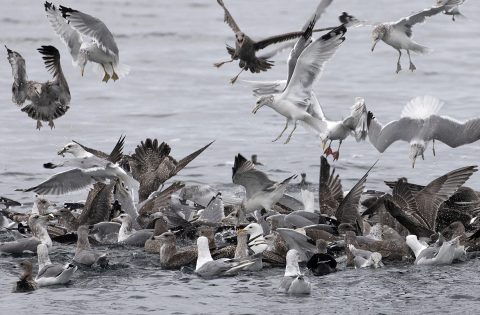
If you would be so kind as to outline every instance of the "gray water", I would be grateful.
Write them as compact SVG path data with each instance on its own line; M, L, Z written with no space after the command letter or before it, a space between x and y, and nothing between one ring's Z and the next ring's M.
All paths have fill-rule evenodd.
M36 48L49 43L60 49L63 67L72 93L71 107L65 116L55 121L56 129L35 130L35 123L11 102L11 72L6 56L0 64L0 102L2 109L0 121L0 194L31 205L32 195L13 191L34 185L53 174L41 166L47 161L59 161L56 151L72 139L109 152L121 133L127 135L125 153L132 152L139 141L152 137L170 143L173 157L180 158L215 139L216 143L176 177L180 180L212 184L218 187L230 184L234 155L240 152L246 155L257 153L272 178L280 180L294 173L306 172L310 181L317 181L320 147L314 136L299 128L288 145L271 142L284 127L284 119L268 108L262 108L255 116L250 114L255 102L248 88L238 83L231 87L229 80L240 68L230 63L217 70L211 64L227 58L225 43L233 44L231 31L223 22L223 12L214 0L190 1L66 1L62 3L101 18L115 34L122 61L132 67L131 73L122 80L105 84L89 68L84 78L71 64L67 50L53 32L44 15L43 2L3 0L0 12L0 42L17 51L26 59L29 79L48 81L49 75ZM115 249L113 260L125 267L106 271L79 272L70 287L46 288L24 296L9 293L19 271L12 268L19 258L0 256L0 314L16 310L18 314L30 312L35 304L39 313L139 313L151 310L166 313L301 313L310 313L475 312L479 307L478 260L452 266L425 268L403 265L377 270L349 270L313 280L314 288L311 297L297 298L274 294L283 271L275 269L258 274L206 281L189 274L160 270L156 255ZM413 29L416 40L434 50L429 56L412 56L418 70L413 74L408 72L408 60L403 58L404 72L394 74L397 52L381 42L371 54L370 27L348 30L346 39L314 88L327 116L337 119L347 116L356 96L364 97L370 110L383 122L398 118L403 106L414 96L430 94L446 101L442 113L462 120L479 115L479 66L480 10L476 1L467 1L462 10L469 19L453 22L447 16L438 16ZM478 163L479 143L452 149L436 143L436 158L430 152L411 170L406 143L397 143L380 156L372 146L349 139L342 146L340 161L336 162L345 190L349 188L379 156L379 162L368 178L367 189L384 189L383 180L406 176L413 182L425 183L455 168ZM311 14L318 1L226 0L226 4L244 32L258 38L299 28ZM360 0L353 1L337 0L317 25L329 26L337 24L336 18L343 10L373 22L392 21L429 5L434 1ZM261 75L242 74L243 79L272 80L286 78L285 53L275 58L275 67ZM52 256L65 262L73 256L73 247L56 246ZM75 201L87 197L85 192L52 198L54 202ZM480 176L476 173L467 183L479 190Z

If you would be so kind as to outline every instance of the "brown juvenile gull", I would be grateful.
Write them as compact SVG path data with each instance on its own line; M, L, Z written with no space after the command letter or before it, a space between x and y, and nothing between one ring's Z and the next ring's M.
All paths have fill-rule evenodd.
M74 63L79 66L83 77L85 67L88 61L98 64L98 69L104 73L103 82L108 82L110 78L115 81L129 73L129 67L119 62L119 50L112 34L105 24L99 19L85 13L66 7L60 5L58 9L53 3L45 2L44 6L47 18L53 29L68 48Z
M14 290L14 292L28 292L33 291L37 289L37 285L33 279L32 272L33 267L31 262L26 260L23 261L19 263L20 268L22 268L22 273L18 282L17 280L16 286Z
M212 142L182 159L179 162L169 155L171 150L170 146L163 141L160 145L157 139L146 138L146 141L137 146L134 153L131 157L125 156L127 162L133 176L140 183L139 194L139 201L141 202L147 199L152 192L157 191L164 182L175 175L212 144Z
M266 210L270 210L280 199L284 193L290 180L296 177L296 175L291 176L281 182L275 182L269 179L265 173L255 169L255 165L240 154L238 154L235 158L234 166L232 168L232 179L233 183L244 187L246 191L246 196L243 202L246 213L264 208Z
M57 49L52 46L43 46L37 50L42 54L45 65L47 69L53 76L54 80L43 83L28 80L26 70L25 59L18 53L9 49L5 46L7 50L9 63L11 64L14 81L12 88L12 101L21 107L27 99L32 102L21 109L24 112L31 118L37 121L36 128L40 130L42 126L41 120L47 122L51 129L55 127L53 120L63 116L69 108L71 97L67 81L63 73L60 61L60 55Z
M470 177L473 173L477 171L477 166L467 166L452 171L438 178L431 182L415 195L409 190L408 185L404 180L400 179L394 187L391 195L387 194L384 198L385 209L394 217L412 234L422 237L429 237L436 232L436 221L438 210L442 204L452 196Z
M49 257L48 250L47 246L43 244L39 244L37 248L37 252L39 268L35 281L39 287L44 286L54 285L61 284L65 284L69 282L74 273L78 268L72 264L68 263L64 265L56 264L52 264Z
M453 148L474 142L480 139L480 118L474 118L461 122L447 116L440 116L438 113L443 105L443 102L434 97L426 95L414 98L404 107L400 119L392 121L383 126L375 117L372 112L368 112L367 122L369 139L373 146L382 154L392 143L400 140L409 142L410 146L410 152L409 156L412 162L412 167L415 167L416 158L420 156L424 159L424 152L431 140L433 155L435 155L435 140L440 141Z
M89 267L96 263L101 266L108 265L108 258L107 254L100 254L96 252L91 249L88 237L89 230L87 226L83 225L78 228L77 233L77 241L75 253L73 260L73 262Z
M412 51L423 54L429 51L427 47L420 45L412 40L412 27L416 24L425 22L427 18L447 10L464 2L464 0L447 0L429 8L394 22L388 22L377 25L372 32L372 36L373 44L371 50L373 51L377 43L381 40L383 41L397 50L399 54L396 71L397 73L402 69L400 63L401 53L401 49L406 50L409 58L410 64L409 70L413 71L416 69L415 65L411 62L410 51Z
M156 218L153 219L154 223L154 231L152 236L145 242L144 249L146 252L153 253L159 253L161 248L162 242L159 238L162 234L168 231L168 225L166 220L163 215L159 213Z
M176 239L175 235L171 232L166 232L159 236L161 241L160 256L160 266L164 269L180 269L181 267L193 264L197 258L197 252L195 248L186 248L178 250L176 244Z
M227 52L231 55L231 60L215 63L214 66L219 67L226 63L227 63L240 59L239 67L243 70L230 80L233 85L242 71L249 70L253 73L258 73L262 71L266 71L272 67L273 63L265 58L255 56L256 52L273 44L294 39L303 35L303 31L292 32L269 37L259 41L255 41L242 32L230 13L225 6L222 0L217 0L218 4L224 9L224 22L234 31L236 40L235 48L231 47L227 45ZM322 3L328 3L325 7L332 1L323 1ZM327 29L316 30L316 31L327 30L332 28L325 28Z
M250 251L247 241L249 236L245 230L241 230L237 232L237 243L234 256L234 259L241 260L248 259L256 261L254 264L247 267L243 270L250 271L258 271L262 270L263 266L262 259L262 253L256 254Z

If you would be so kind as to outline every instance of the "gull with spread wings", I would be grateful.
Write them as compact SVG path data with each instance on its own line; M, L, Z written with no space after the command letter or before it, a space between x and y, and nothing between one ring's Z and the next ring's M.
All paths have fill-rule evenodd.
M474 142L480 139L480 118L474 118L461 122L446 116L437 115L444 103L432 96L421 96L413 99L405 106L399 120L392 121L383 126L375 117L372 112L368 112L367 120L368 134L371 143L378 151L382 153L393 143L400 140L405 141L410 143L410 158L414 167L417 156L424 158L424 151L431 140L433 153L435 156L435 140L438 140L453 148Z
M12 101L19 106L23 105L27 99L32 102L21 109L23 112L27 113L29 117L37 121L37 130L42 127L41 121L45 121L53 129L55 126L53 120L63 116L69 108L71 97L67 81L63 73L60 61L60 55L57 49L52 46L43 46L37 50L42 54L45 65L47 69L53 76L54 80L43 83L28 80L26 70L25 60L19 53L11 50L5 46L7 50L9 63L11 64L14 81L12 88Z
M51 3L45 2L44 6L47 18L54 30L68 48L75 64L80 67L80 69L83 77L85 67L88 61L98 64L100 70L104 72L103 82L107 82L111 79L115 81L129 73L129 67L119 62L119 50L112 34L105 24L100 20L92 16L70 8L62 6L57 7Z

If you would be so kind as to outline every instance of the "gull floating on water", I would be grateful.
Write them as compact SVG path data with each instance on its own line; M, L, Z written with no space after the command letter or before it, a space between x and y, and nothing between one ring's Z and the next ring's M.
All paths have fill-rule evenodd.
M480 118L474 118L461 122L447 116L437 115L444 103L438 99L428 95L414 98L404 107L400 119L392 121L383 126L370 111L368 114L367 120L368 132L368 136L372 144L378 151L382 153L393 143L400 140L405 141L410 143L410 159L414 168L416 159L419 155L424 159L424 153L430 141L433 141L432 148L433 153L435 156L435 140L440 141L453 148L474 142L480 139Z
M32 236L28 238L21 238L12 242L8 242L0 243L0 252L20 255L24 253L36 253L38 244L44 244L48 247L52 247L52 241L47 231L47 222L51 217L51 215L42 216L37 214L34 214L29 217L28 221L28 225L32 232Z
M75 253L73 260L73 262L82 265L89 267L96 263L101 266L108 265L108 258L107 254L100 254L91 249L88 237L89 229L87 226L83 225L78 228L77 233L77 241Z
M113 222L122 223L118 235L118 243L121 244L127 245L144 247L145 243L153 234L153 230L141 230L135 231L132 227L133 221L132 217L128 214L125 213L113 219Z
M71 279L74 273L78 268L72 264L68 263L65 265L56 264L52 264L49 257L48 250L47 246L43 244L39 244L37 248L37 254L38 258L39 270L37 275L35 281L39 287L44 286L64 284L68 283Z
M417 43L412 40L412 27L416 24L425 22L426 18L448 10L464 2L464 0L441 0L434 6L394 22L381 23L374 28L372 32L372 36L373 44L371 50L373 51L377 43L381 40L383 41L397 50L399 54L396 72L398 73L401 69L400 61L402 49L407 51L410 63L409 69L413 72L416 68L415 65L411 62L410 51L412 51L423 54L429 52L428 48Z
M115 81L129 73L129 67L119 62L119 50L112 34L105 24L100 20L92 16L70 8L62 6L57 7L51 3L47 2L44 3L47 18L54 30L67 47L75 64L80 67L80 69L83 77L85 67L88 61L95 63L99 66L99 71L103 70L104 76L102 82L108 82L110 78Z
M14 292L28 292L33 291L37 289L37 285L33 278L32 272L33 268L32 264L30 261L24 260L19 263L20 268L22 268L22 273L18 282L17 280L16 286L14 290Z
M359 249L355 248L355 246L349 243L348 248L354 257L354 260L355 268L363 268L368 267L379 268L383 266L382 260L382 256L381 254L377 252L373 252L366 250Z
M282 280L278 289L279 292L287 293L296 295L297 294L311 294L311 284L304 276L301 272L298 264L300 257L298 251L294 249L290 249L287 253L286 258L286 266L284 276Z
M9 63L11 64L14 81L12 88L12 101L19 106L23 105L27 99L32 102L21 109L24 112L31 118L38 121L36 128L40 130L42 126L41 120L47 122L51 129L55 127L53 120L62 116L67 112L71 98L68 84L62 70L60 59L60 55L57 49L52 46L43 46L37 50L42 54L45 65L47 69L53 76L54 80L43 83L28 80L26 70L25 59L18 53L9 49L5 46L7 50Z
M407 245L411 248L414 253L416 257L415 264L418 265L440 265L451 264L460 252L465 252L464 247L459 245L459 237L454 238L450 241L443 241L441 245L433 246L429 247L422 243L418 240L416 235L408 235L406 238Z

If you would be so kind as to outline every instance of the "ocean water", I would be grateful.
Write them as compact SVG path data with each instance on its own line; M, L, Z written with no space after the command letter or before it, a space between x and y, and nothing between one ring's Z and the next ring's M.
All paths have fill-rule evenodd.
M223 12L214 0L154 1L133 1L115 0L82 2L66 1L61 3L101 18L113 32L120 50L120 60L132 67L131 73L124 79L106 84L88 67L84 78L73 66L67 50L52 30L45 17L42 1L23 1L3 0L0 12L0 41L26 58L28 78L44 82L50 78L36 49L49 43L59 48L72 95L71 107L65 116L55 121L56 129L35 130L36 123L11 102L11 71L6 56L0 64L0 195L23 201L26 210L32 203L32 195L14 190L35 185L53 173L41 167L43 163L61 161L56 151L73 139L86 145L109 152L120 135L126 134L125 153L131 153L139 142L149 137L169 142L174 157L181 158L213 140L214 144L175 178L190 183L206 183L221 187L231 185L231 168L235 154L257 154L272 179L280 180L292 174L307 173L308 180L318 182L320 145L315 137L299 127L288 145L272 141L284 127L285 120L269 108L263 108L254 116L251 111L256 101L248 88L239 82L232 86L228 80L240 70L234 63L215 69L213 63L228 58L224 44L233 44L233 33L223 22ZM160 313L362 313L425 312L474 313L479 307L478 260L452 266L425 268L403 265L377 270L350 270L314 280L313 294L308 297L288 297L274 293L284 271L275 269L258 274L206 281L187 273L160 270L157 257L137 251L114 250L114 260L121 266L115 270L79 272L71 286L40 290L24 296L9 293L19 271L12 268L19 258L0 256L0 313L29 313L35 305L39 313L139 313L153 311ZM382 123L398 118L404 105L413 97L428 94L436 96L446 102L441 112L461 120L480 115L480 78L478 74L480 23L475 17L480 11L475 1L467 1L461 9L468 18L454 22L447 16L436 16L423 25L414 26L414 36L418 42L434 50L426 56L411 55L418 71L409 73L407 57L401 60L405 71L395 75L397 52L382 42L377 45L375 52L371 52L370 27L351 29L335 57L328 63L315 91L328 118L339 119L347 116L356 96L364 96L368 107ZM479 143L453 149L436 142L436 157L428 150L423 161L418 159L415 170L410 167L407 143L396 143L381 155L367 142L360 144L349 138L342 146L340 160L336 163L345 189L349 189L379 157L379 162L368 177L367 189L386 190L383 180L406 176L410 181L424 184L445 173L459 167L478 164ZM244 32L256 38L299 29L317 5L318 1L226 0L226 4ZM412 12L430 6L434 1L339 0L334 2L318 23L319 27L336 25L338 14L345 11L372 22L393 21ZM258 74L243 73L241 78L252 80L273 80L285 78L287 52L275 57L275 65L269 72ZM57 246L52 255L65 262L73 256L73 247ZM51 198L54 202L73 201L86 198L86 192ZM478 189L480 185L480 174L474 174L467 184Z

